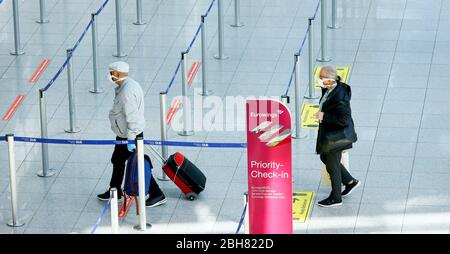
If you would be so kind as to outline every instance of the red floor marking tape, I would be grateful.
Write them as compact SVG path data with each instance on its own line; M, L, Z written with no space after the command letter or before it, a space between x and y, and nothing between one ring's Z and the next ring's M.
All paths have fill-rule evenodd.
M12 117L25 98L24 94L19 96L17 96L17 97L11 106L3 117L2 120L5 121L9 121Z
M189 86L191 86L200 67L201 63L199 62L194 62L188 74L188 82Z
M39 78L47 67L49 65L50 61L49 59L44 59L39 66L31 78L30 77L29 83L35 83Z
M166 119L168 125L171 125L173 119L176 113L179 109L181 105L181 99L179 99L173 102Z

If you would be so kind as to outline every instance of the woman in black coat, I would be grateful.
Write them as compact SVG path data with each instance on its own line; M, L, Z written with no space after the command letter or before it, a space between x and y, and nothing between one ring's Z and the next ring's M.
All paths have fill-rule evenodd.
M351 88L346 84L341 82L334 67L326 66L321 69L319 81L322 88L322 96L320 102L320 111L315 115L319 122L319 128L317 140L316 151L320 156L321 161L325 164L331 179L332 187L332 191L329 197L319 202L318 205L324 207L332 207L342 205L342 197L348 196L354 189L360 185L360 181L356 180L341 163L342 151L347 150L352 148L352 144L357 141L357 136L354 129L354 125L351 113L350 101L351 99ZM341 193L342 185L343 183L346 189Z

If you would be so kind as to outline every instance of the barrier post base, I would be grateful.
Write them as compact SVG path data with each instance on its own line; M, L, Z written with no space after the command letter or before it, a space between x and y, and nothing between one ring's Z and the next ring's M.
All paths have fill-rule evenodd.
M214 56L215 59L220 60L225 60L229 59L229 57L225 55L221 56L217 54L217 55Z
M324 58L320 57L316 59L318 60L316 61L321 62L329 62L333 60L330 58Z
M114 57L121 58L129 56L126 54L113 54Z
M292 138L297 140L300 139L306 139L308 136L308 134L302 133L301 132L300 136L292 135Z
M46 20L37 20L36 23L42 24L49 23L49 20L45 19Z
M321 98L320 97L316 95L317 96L311 96L313 97L306 95L304 97L305 99L314 100Z
M178 133L180 136L193 136L194 134L194 132L192 131L182 131Z
M41 170L37 172L37 176L41 177L46 178L54 176L57 172L57 170L55 169L49 169L47 170L45 176L43 170Z
M134 25L143 25L147 24L147 22L133 22Z
M241 22L236 24L231 24L230 26L235 28L244 27L245 25L245 24Z
M139 231L146 231L140 228L142 227L139 225L137 225L133 227L134 230ZM147 223L146 224L147 230L151 228L153 226L151 224Z
M72 130L68 129L64 131L67 133L72 134L81 132L81 129L78 127L76 127Z
M15 224L11 219L7 224L7 226L16 228L17 227L21 227L25 225L25 222L19 221L18 220Z
M11 55L20 56L18 55L23 55L26 53L22 50L16 51L14 50L10 52Z
M342 26L336 25L335 26L329 25L328 28L331 29L340 29L341 27Z
M104 90L102 89L94 90L96 89L90 89L89 92L95 94L99 94L104 93Z
M166 176L168 175L164 174L163 175L156 178L160 181L170 181L170 179Z

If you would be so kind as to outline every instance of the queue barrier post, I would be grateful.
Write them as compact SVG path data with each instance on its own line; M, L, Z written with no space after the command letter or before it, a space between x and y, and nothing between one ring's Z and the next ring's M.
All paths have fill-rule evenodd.
M202 65L202 90L201 95L204 96L208 96L213 94L213 92L207 89L207 58L208 60L207 53L207 35L206 16L202 14L201 19L201 45Z
M118 190L115 188L111 188L110 192L110 196L112 197L110 205L111 219L111 226L112 234L118 234L119 232L119 225L118 206Z
M134 227L135 230L142 231L146 231L148 226L149 228L152 225L147 223L146 214L146 199L145 201L146 196L145 173L144 149L144 141L142 137L136 137L136 148L138 159L138 187L139 193L138 200L139 208L138 206L139 216L139 224Z
M14 134L9 134L5 136L8 146L8 150L9 170L10 182L11 200L12 216L12 220L6 224L11 227L21 227L26 224L20 220L19 216L18 201L17 193L16 174L15 153L15 149Z
M122 1L120 0L115 0L115 4L116 28L117 53L112 56L120 58L122 57L126 57L127 55L123 53L122 47L123 41L123 37L122 24L123 26L122 19Z
M321 8L321 54L317 61L322 62L330 62L332 59L327 56L328 52L326 51L328 50L327 45L327 1L329 0L320 0Z
M224 60L229 58L224 54L224 15L223 0L218 0L218 48L219 52L218 53L215 57L215 59L220 60Z
M165 142L165 141L169 140L167 138L167 123L166 119L167 111L167 103L166 105L167 99L167 93L165 92L161 92L160 95L160 117L161 137L161 141ZM168 147L166 146L161 146L161 153L164 160L168 160ZM167 176L162 169L162 176L157 178L161 181L169 181L168 177Z
M144 23L142 16L143 18L142 11L142 0L136 0L136 4L137 18L136 22L132 23L135 25L145 25L146 23L145 21Z
M45 18L46 10L46 5L45 0L39 0L40 16L39 20L36 21L36 23L45 24L43 23L48 23L49 21L49 20Z
M18 0L12 0L13 12L13 16L14 36L14 50L9 54L13 55L17 55L16 56L25 54L21 47L20 30L19 10L19 4Z
M194 135L194 131L192 130L191 111L189 99L188 96L187 72L187 52L182 52L181 55L182 62L181 66L182 84L182 95L183 119L184 117L183 124L183 130L177 134L181 136L190 136Z
M235 14L234 19L234 24L231 25L231 27L237 27L235 28L246 26L241 22L240 18L241 14L240 13L240 0L234 0L234 10Z
M40 116L41 138L44 139L48 138L47 116L46 105L45 91L41 88L39 91L39 98ZM42 163L42 170L37 171L37 175L40 177L50 177L56 174L57 170L49 168L49 159L48 144L43 142L41 143Z
M75 92L74 85L73 64L72 65L73 57L73 49L67 49L67 58L69 59L67 63L67 69L68 87L69 119L69 129L65 130L66 133L78 133L82 130L76 126L76 111Z
M90 90L91 93L98 94L103 93L103 89L99 88L99 84L98 65L98 57L99 59L98 50L98 36L97 23L96 14L92 12L91 16L92 22L92 28L91 26L92 32L92 50L93 60L92 58L93 66L93 72L94 88Z

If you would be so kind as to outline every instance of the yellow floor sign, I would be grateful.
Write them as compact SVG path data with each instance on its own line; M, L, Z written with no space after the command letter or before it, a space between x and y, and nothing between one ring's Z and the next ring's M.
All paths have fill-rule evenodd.
M319 127L319 124L315 116L315 115L319 110L319 105L315 104L304 104L302 110L302 128L307 129L315 129Z
M293 195L293 221L297 223L305 223L308 218L311 209L314 196L314 192L294 192Z
M338 74L341 78L342 82L347 83L348 83L349 76L350 72L350 67L344 66L339 66L341 67L336 67ZM319 83L318 85L317 80L319 77L321 69L321 66L317 66L315 72L315 86L316 88L320 88Z

